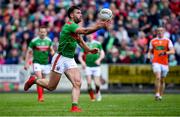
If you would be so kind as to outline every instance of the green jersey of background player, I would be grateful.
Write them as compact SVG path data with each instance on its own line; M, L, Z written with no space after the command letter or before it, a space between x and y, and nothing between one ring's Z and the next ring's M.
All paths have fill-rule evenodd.
M62 73L66 73L65 74L72 84L72 106L70 111L73 112L81 112L81 110L78 106L78 102L80 94L81 78L80 72L74 59L74 53L77 43L87 52L93 53L97 53L98 49L97 48L93 49L90 49L86 44L79 34L89 34L94 32L101 28L107 28L110 22L111 21L100 21L96 23L92 26L86 28L78 26L78 23L80 23L82 19L82 14L80 8L76 6L73 6L68 9L67 13L70 20L63 26L60 36L59 44L58 53L53 56L52 63L51 62L52 67L51 69L50 80L48 81L45 79L39 79L35 76L31 76L27 82L25 83L24 90L26 91L35 83L51 91L55 90L60 80Z
M54 51L52 47L52 43L51 39L46 36L47 35L47 31L46 27L42 26L39 29L39 36L36 37L30 42L26 56L26 62L24 68L27 70L29 67L29 61L32 55L33 59L33 71L35 75L39 78L45 78L47 74L51 73L50 72L50 66L48 64L49 58L49 54L53 55L54 53ZM38 97L38 101L40 102L44 101L43 92L43 88L39 86L37 86Z
M105 55L103 50L102 47L101 43L96 40L93 39L93 35L88 35L87 37L89 41L88 40L87 45L91 48L98 48L99 50L99 52L95 54L88 53L84 53L83 50L79 55L79 61L80 61L82 65L85 70L86 78L87 79L88 91L91 101L94 101L95 99L94 92L92 88L92 77L94 77L95 84L96 88L96 99L97 101L101 101L102 97L100 92L100 88L101 84L100 79L101 73L100 64Z
M38 63L43 65L47 65L48 64L49 50L51 48L52 44L52 42L50 38L46 37L43 39L42 38L38 36L39 37L36 37L31 41L29 45L29 49L33 50L33 63Z
M100 52L99 52L95 54L86 54L85 58L86 64L88 67L95 67L99 66L99 63L95 62L99 59L100 55L100 53L102 50L103 52L101 43L95 40L91 40L93 41L87 42L87 45L91 48L98 48Z

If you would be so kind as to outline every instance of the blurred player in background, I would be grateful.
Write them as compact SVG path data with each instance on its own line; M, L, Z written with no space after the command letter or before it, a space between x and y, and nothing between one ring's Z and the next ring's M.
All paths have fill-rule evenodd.
M88 40L87 44L91 49L96 48L100 49L99 50L99 52L95 54L87 53L86 54L82 48L82 52L80 52L79 56L79 60L82 65L82 66L85 71L87 82L88 88L88 92L90 96L92 102L93 101L95 100L94 92L92 86L92 78L94 78L95 85L96 91L96 99L97 101L101 101L102 98L100 90L101 82L100 83L101 70L100 65L102 60L105 56L105 54L102 48L102 47L101 43L95 40L94 41L93 34L91 34L87 36Z
M39 29L39 36L35 37L30 43L26 54L25 62L25 66L24 67L26 71L28 69L30 64L29 65L29 61L33 56L33 71L38 78L43 79L50 73L50 66L48 65L49 57L49 52L52 55L54 55L54 51L52 47L52 43L51 39L46 36L47 34L47 28L45 26L41 26ZM42 87L37 85L38 99L39 103L40 102L44 101L43 93L43 89Z
M76 6L73 6L68 9L67 13L68 13L69 20L63 27L60 36L59 42L58 53L53 56L52 60L52 64L50 76L50 80L49 81L45 79L41 79L36 76L31 76L27 82L25 83L24 90L27 91L33 84L37 84L51 91L55 90L60 80L62 74L65 73L65 74L72 84L72 106L70 111L73 112L79 112L83 111L78 107L78 102L80 94L81 81L81 77L80 72L74 59L75 49L77 45L77 43L86 51L84 52L92 53L94 54L98 52L98 48L91 49L88 47L82 38L79 34L89 34L94 32L102 28L108 28L110 21L100 21L98 22L94 25L90 27L85 28L78 25L82 20L82 14L80 8Z
M157 37L151 40L148 53L148 57L149 61L152 53L153 54L152 65L153 71L155 75L156 79L155 80L155 100L161 100L162 98L163 93L165 86L165 82L164 80L167 75L168 71L169 71L168 62L168 55L176 53L175 52L172 42L171 41L171 40L164 37L164 33L165 29L163 27L159 27L158 29L157 27Z

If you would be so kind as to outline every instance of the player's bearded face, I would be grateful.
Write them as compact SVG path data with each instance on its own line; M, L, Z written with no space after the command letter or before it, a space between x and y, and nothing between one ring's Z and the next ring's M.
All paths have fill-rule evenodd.
M73 18L75 23L77 23L81 22L82 18L82 15L80 10L76 9L73 14L74 15Z

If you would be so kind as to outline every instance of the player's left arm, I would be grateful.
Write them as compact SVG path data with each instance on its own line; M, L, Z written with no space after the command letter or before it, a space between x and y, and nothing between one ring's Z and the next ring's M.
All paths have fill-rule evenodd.
M171 41L172 40L169 40L168 47L169 50L161 53L158 55L161 56L166 55L175 54L175 50Z
M104 59L105 55L105 53L103 49L102 50L102 46L101 45L100 55L98 59L96 60L96 64L99 65L100 65L101 61Z
M56 53L55 52L53 48L53 46L50 46L50 53L52 56Z
M166 52L167 55L174 54L175 54L175 50L173 46L172 48L171 48L167 51Z
M168 46L169 50L167 51L166 52L167 55L174 54L175 54L175 50L171 40L169 40L169 42Z
M100 52L100 57L96 60L96 64L99 65L100 65L101 61L104 59L105 55L104 51L102 49Z
M162 52L158 55L161 56L166 55L175 54L175 50L173 46L172 48L169 48L169 50L164 52Z

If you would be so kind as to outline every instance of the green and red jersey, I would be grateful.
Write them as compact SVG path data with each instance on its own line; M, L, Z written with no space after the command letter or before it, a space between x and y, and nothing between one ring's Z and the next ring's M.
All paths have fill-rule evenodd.
M52 47L52 42L50 38L46 37L43 39L39 38L41 37L37 37L35 38L30 42L29 47L30 48L33 50L33 63L37 63L45 65L46 64L48 64L49 58L48 60L49 54L50 50L49 52L51 45Z
M91 42L87 42L87 46L88 45L90 49L98 48L99 49L99 53L93 54L89 53L84 55L86 56L84 58L87 66L92 67L98 66L95 62L100 56L100 52L102 49L102 44L99 42L94 40ZM84 52L83 48L82 51L83 52Z
M59 44L58 49L58 53L59 53L64 56L69 58L73 58L75 53L75 48L76 50L77 43L76 39L78 38L78 34L75 33L76 29L80 26L74 22L75 21L69 20L62 28L62 30L60 34Z

